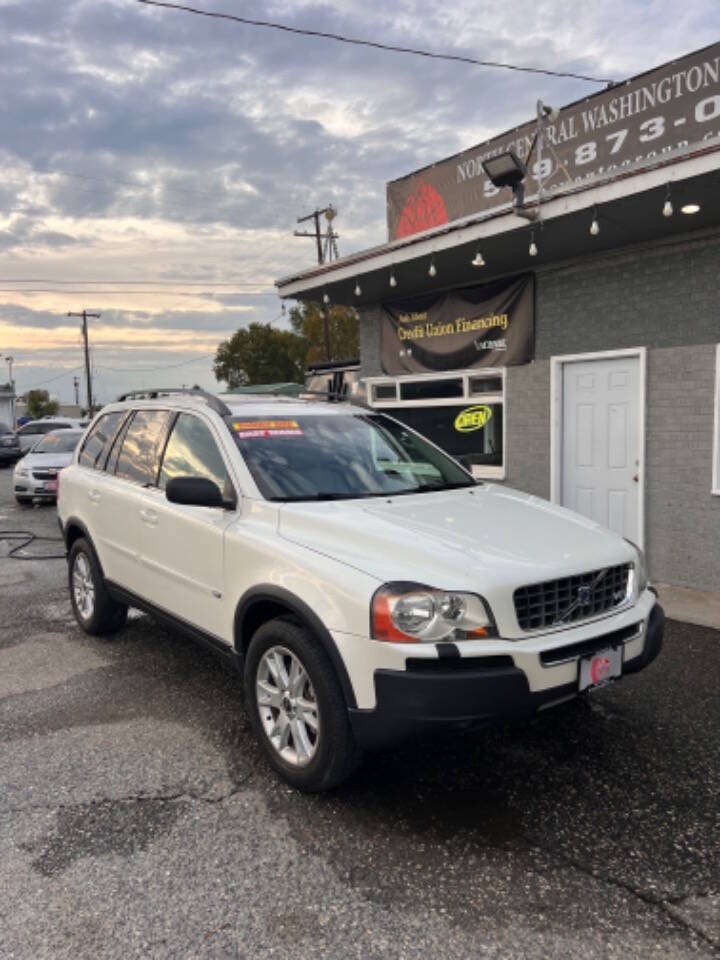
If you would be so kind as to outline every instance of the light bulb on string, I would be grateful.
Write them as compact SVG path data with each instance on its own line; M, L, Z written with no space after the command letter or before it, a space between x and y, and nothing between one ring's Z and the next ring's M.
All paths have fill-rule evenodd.
M433 254L431 261L428 271L428 276L434 278L437 274L437 269L435 265L434 256Z
M478 268L487 265L480 250L478 246L475 251L475 255L470 264Z
M355 297L357 297L361 296L362 292L361 285L360 287L359 281L356 281L356 284L354 289L354 293Z
M593 236L597 236L600 231L600 227L597 216L597 211L595 208L593 211L593 216L590 227L590 234Z
M323 295L323 303L327 306L330 302L330 297L326 290Z
M666 193L664 205L662 211L664 217L668 218L673 215L673 206L671 200L671 191L669 183L666 188Z
M393 270L392 269L390 274L389 281L389 286L393 288L397 287L397 281Z
M538 255L538 248L535 242L534 237L534 232L531 232L531 240L528 251L529 255L533 257Z

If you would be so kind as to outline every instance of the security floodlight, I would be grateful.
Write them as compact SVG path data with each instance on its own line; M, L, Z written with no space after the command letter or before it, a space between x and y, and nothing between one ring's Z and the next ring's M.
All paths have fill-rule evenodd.
M482 165L487 176L496 187L510 186L514 190L523 180L526 174L526 167L513 150L508 151L483 161Z

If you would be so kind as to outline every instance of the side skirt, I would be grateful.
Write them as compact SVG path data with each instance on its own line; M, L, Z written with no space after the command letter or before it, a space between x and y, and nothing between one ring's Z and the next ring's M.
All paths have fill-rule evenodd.
M232 648L217 637L173 615L111 581L106 580L105 585L112 598L117 601L141 610L156 619L170 630L180 633L199 643L242 674L242 657Z

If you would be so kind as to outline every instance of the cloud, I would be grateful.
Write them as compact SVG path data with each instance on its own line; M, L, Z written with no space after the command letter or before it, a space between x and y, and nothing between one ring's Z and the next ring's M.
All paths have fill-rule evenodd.
M64 322L68 309L96 308L108 330L95 344L97 364L123 348L127 366L157 365L161 356L193 359L193 350L254 319L284 323L274 296L246 296L250 291L270 293L274 279L313 264L314 244L291 236L297 217L331 201L337 207L341 254L385 240L385 182L530 119L537 97L558 105L596 91L598 85L444 63L144 7L129 0L19 0L0 4L0 84L13 95L0 98L3 182L0 186L0 290L17 287L18 293L1 292L0 334L22 360L19 376L52 373L40 334L51 330L58 363L77 350L77 331ZM362 0L248 0L242 14L353 36L621 79L717 39L720 8L709 0L684 5L674 0L615 0L579 8L570 0L516 0L511 18L504 7L478 6L475 0L398 0L392 4ZM23 285L6 282L20 277L79 281L73 285ZM99 370L99 388L121 386L122 375ZM163 281L144 294L121 280ZM220 0L197 0L206 9L229 8Z

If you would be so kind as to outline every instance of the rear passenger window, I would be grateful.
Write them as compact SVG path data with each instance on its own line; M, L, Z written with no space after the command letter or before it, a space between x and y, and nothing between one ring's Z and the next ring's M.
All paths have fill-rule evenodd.
M231 497L228 491L229 479L225 465L215 440L209 428L197 417L182 413L176 421L165 451L159 482L159 486L164 489L169 479L186 476L205 477L215 482L225 497Z
M159 464L160 452L166 436L170 415L169 411L155 410L139 410L135 415L126 432L117 462L116 476L144 485L155 485Z
M79 463L84 466L96 469L102 469L104 458L104 453L112 440L120 423L126 414L126 411L115 411L102 416L93 427L86 438L79 456Z

